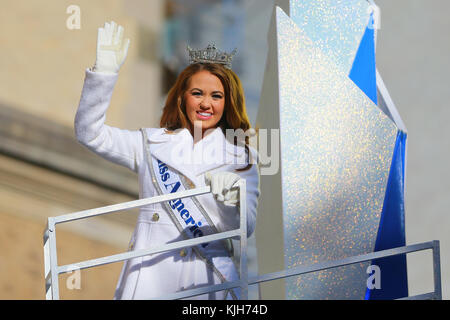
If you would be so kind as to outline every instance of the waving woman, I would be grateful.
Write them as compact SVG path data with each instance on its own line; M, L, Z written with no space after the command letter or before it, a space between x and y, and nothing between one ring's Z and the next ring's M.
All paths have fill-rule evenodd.
M250 130L241 81L228 65L232 56L208 54L213 48L200 52L191 51L191 64L181 72L169 93L160 122L160 128L146 128L134 131L115 128L105 124L106 114L120 68L125 61L130 41L123 41L123 28L112 22L99 29L98 33L96 65L91 69L87 69L79 107L75 119L75 132L79 142L106 159L131 169L139 175L140 199L210 185L213 193L142 207L131 241L131 250L138 250L181 240L239 228L238 192L233 186L241 177L247 181L247 206L248 236L252 233L255 227L259 188L259 174L256 151L248 145L248 140L227 139L229 130ZM151 255L130 260L124 264L116 290L115 299L149 299L183 290L235 280L239 278L230 247L223 240L190 248ZM239 290L235 289L199 296L200 299L239 299Z

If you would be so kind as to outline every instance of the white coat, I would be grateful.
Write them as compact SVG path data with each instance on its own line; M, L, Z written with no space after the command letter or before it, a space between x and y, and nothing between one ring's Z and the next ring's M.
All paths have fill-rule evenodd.
M235 146L227 141L219 127L194 145L192 136L188 130L184 129L174 134L167 134L163 128L146 129L149 142L144 140L142 132L118 129L105 124L106 113L118 75L97 73L86 70L86 76L79 106L75 119L75 131L78 141L94 152L108 160L126 167L139 174L140 198L146 198L158 195L151 181L150 169L144 155L145 149L144 143L149 143L150 153L155 157L181 173L194 183L195 187L205 186L205 172L231 171L246 179L247 187L247 227L249 237L255 228L259 188L259 174L257 164L245 171L234 170L243 167L246 157L244 148ZM149 299L186 289L221 283L212 270L189 249L184 257L178 250L134 259L125 262L119 279L114 299ZM169 217L165 208L161 203L141 208L137 223L130 244L131 248L137 250L160 245L182 239L179 232ZM219 232L239 228L239 212L237 207L225 205L215 200L211 194L196 197L206 210ZM201 161L205 150L211 151L211 146L223 146L227 157L220 156L211 161ZM224 299L223 291L219 293L199 296L198 299ZM227 277L234 278L238 277L231 269ZM181 162L174 154L190 160ZM208 157L222 154L209 152ZM256 159L256 151L251 148L251 152Z

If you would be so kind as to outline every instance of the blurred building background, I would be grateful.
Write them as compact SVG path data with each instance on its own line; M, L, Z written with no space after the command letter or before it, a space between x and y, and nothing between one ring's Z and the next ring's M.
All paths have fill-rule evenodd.
M84 79L84 71L95 63L97 29L112 19L125 27L125 36L132 39L127 59L122 68L107 115L107 124L122 128L157 127L165 97L177 74L187 65L186 45L196 48L205 48L210 42L227 51L239 48L232 67L243 81L250 120L255 121L264 72L267 49L266 37L274 0L119 0L27 1L1 0L0 27L0 299L44 299L42 234L48 217L138 199L138 187L136 175L93 154L77 143L73 131L73 121L79 101ZM448 163L450 134L446 130L450 112L446 102L450 100L448 75L450 71L448 31L450 23L446 16L450 3L444 0L377 0L382 12L381 29L378 34L378 68L409 131L408 162L406 200L407 244L440 239L444 298L450 298L449 215L445 212L449 206L450 174ZM126 251L137 216L137 210L62 225L57 227L58 259L60 265ZM122 264L114 264L81 271L81 290L69 290L66 284L69 275L60 276L61 299L111 299ZM431 256L421 253L408 257L410 295L432 290ZM69 29L66 23L71 14L65 11L73 4L81 9L80 29Z

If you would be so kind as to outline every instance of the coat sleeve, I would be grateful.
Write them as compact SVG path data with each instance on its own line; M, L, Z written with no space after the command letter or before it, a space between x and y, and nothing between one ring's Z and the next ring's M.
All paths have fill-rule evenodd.
M253 233L256 227L256 221L258 201L260 194L260 176L258 164L254 163L251 168L245 171L232 171L246 180L246 185L247 225L247 236L250 237ZM235 229L239 228L240 224L239 208L235 206L228 206L221 202L217 201L219 212L223 222L223 224L228 226L228 228ZM256 159L257 153L253 148L250 148L254 159Z
M86 70L86 75L79 105L74 122L75 134L78 141L92 151L106 159L113 162L124 166L136 172L142 162L143 156L142 133L139 131L134 131L124 130L106 125L105 126L106 112L109 106L114 87L118 77L118 74L106 74Z

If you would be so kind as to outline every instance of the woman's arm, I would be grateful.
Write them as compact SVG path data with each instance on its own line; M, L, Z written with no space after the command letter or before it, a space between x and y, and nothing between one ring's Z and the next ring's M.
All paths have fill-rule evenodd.
M142 134L138 131L123 130L105 125L106 112L109 106L114 87L118 77L118 73L126 57L129 44L129 38L123 44L123 28L113 22L105 24L105 27L98 30L97 49L97 56L94 71L86 70L86 75L79 106L75 118L75 133L79 142L106 159L125 166L136 172L138 171L140 161L143 157Z
M75 118L75 135L79 142L88 148L106 159L118 164L122 165L136 172L138 171L139 165L143 156L142 135L140 131L129 131L116 128L105 125L106 113L109 106L114 86L117 80L118 75L94 72L86 69L86 76L79 106Z

